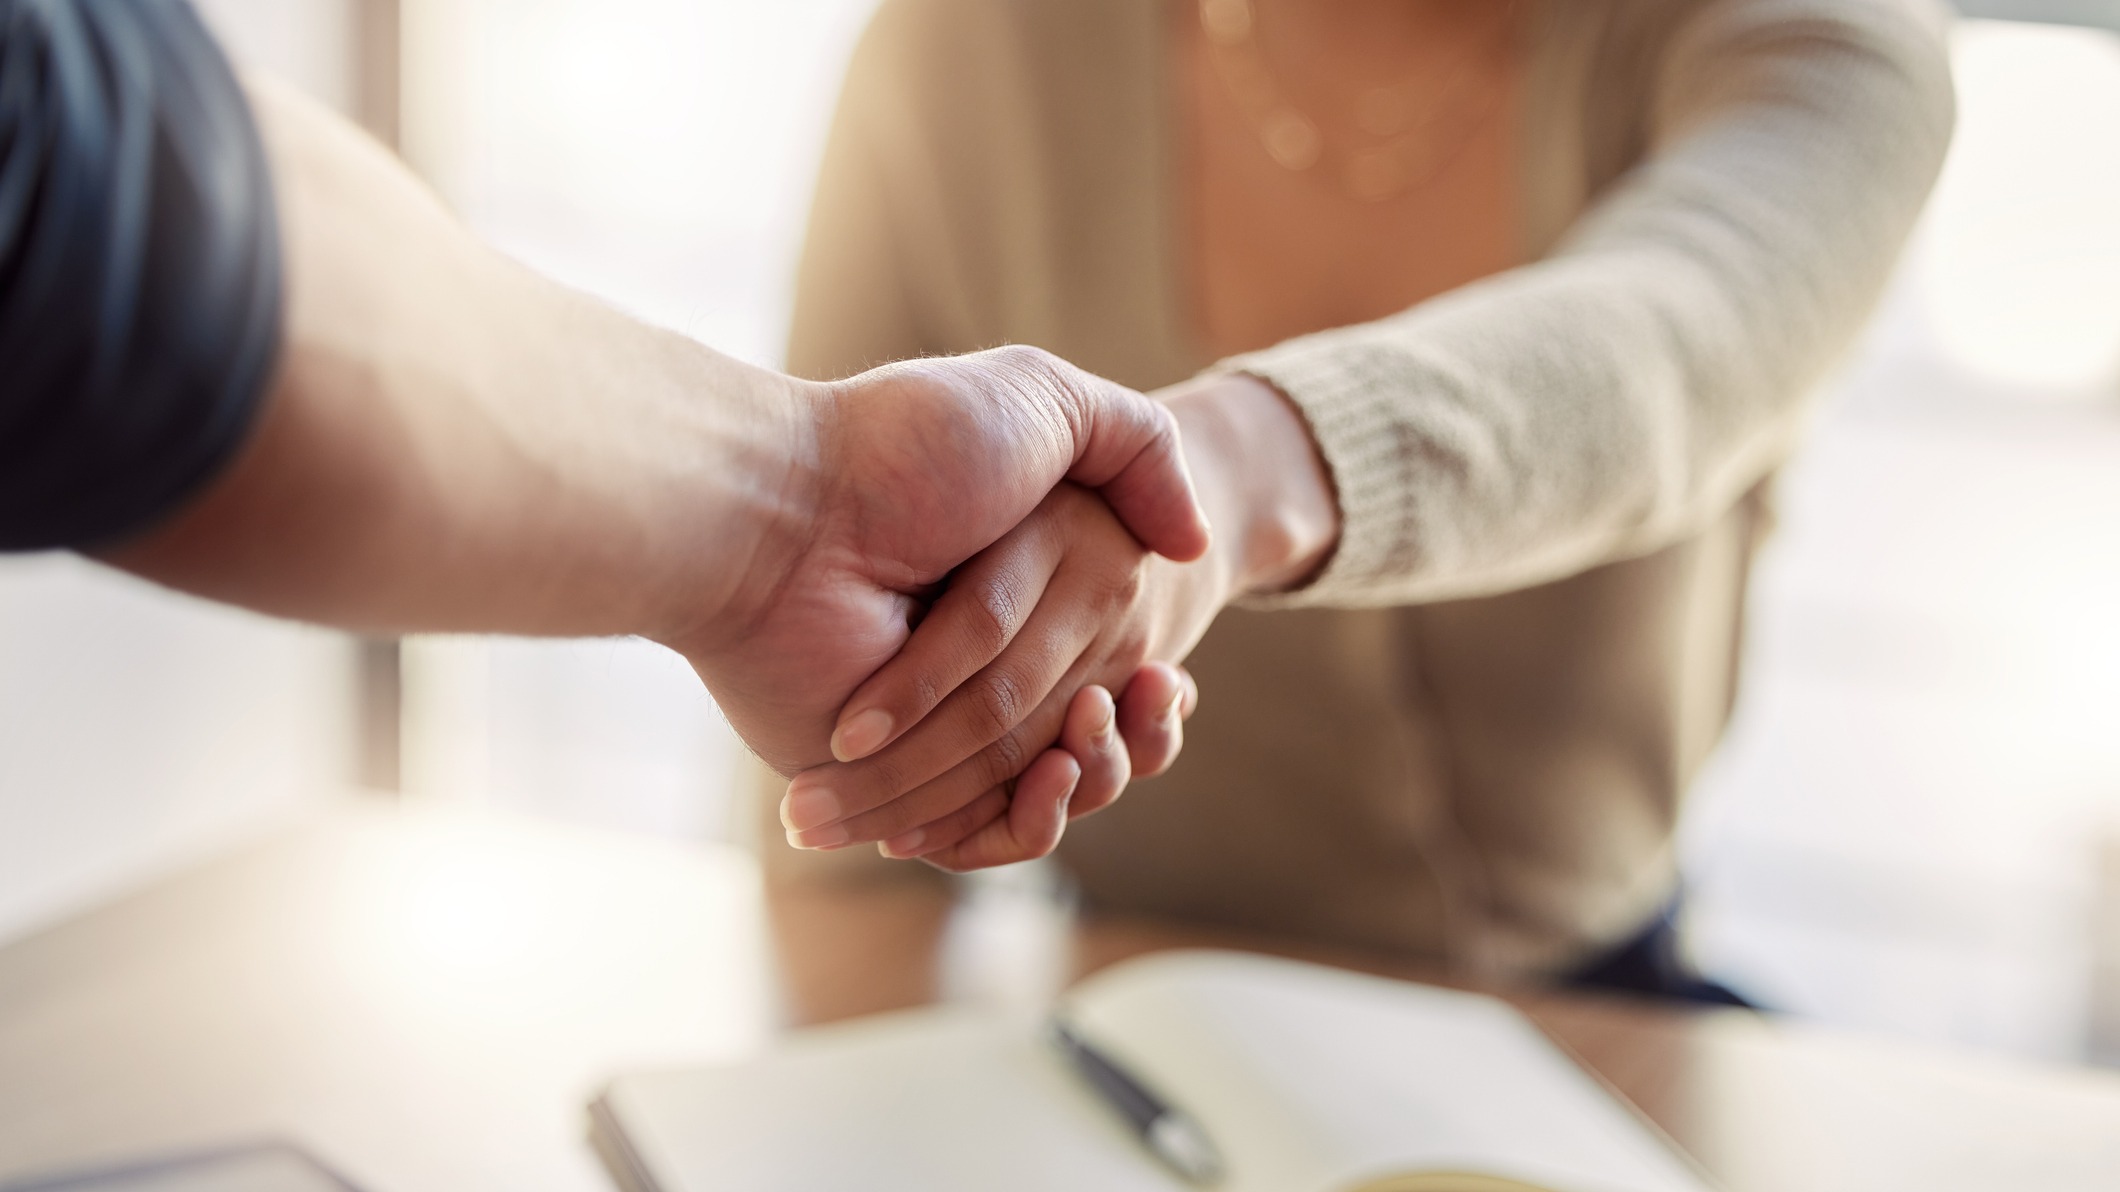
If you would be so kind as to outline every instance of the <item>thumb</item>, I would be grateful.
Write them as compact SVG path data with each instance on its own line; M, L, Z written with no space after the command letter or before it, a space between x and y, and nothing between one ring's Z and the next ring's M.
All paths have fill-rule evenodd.
M1121 521L1146 547L1179 563L1199 559L1209 547L1210 527L1197 499L1182 450L1177 421L1165 406L1137 391L1096 376L1038 349L1010 348L1011 365L1026 375L1026 388L1050 398L1072 434L1072 463L1065 478L1098 491Z

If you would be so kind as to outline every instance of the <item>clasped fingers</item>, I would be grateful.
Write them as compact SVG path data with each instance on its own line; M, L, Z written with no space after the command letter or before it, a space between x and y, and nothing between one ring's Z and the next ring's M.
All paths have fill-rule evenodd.
M905 648L850 698L834 741L839 762L805 772L792 783L781 812L792 844L824 848L883 839L964 809L984 792L1025 775L1060 734L1069 703L1086 683L1119 686L1147 659L1152 633L1142 585L1147 555L1098 497L1063 484L1020 526L958 572Z
M1086 687L1074 698L1058 746L1046 753L1015 784L989 790L958 811L884 841L880 848L887 857L917 858L944 871L960 872L1026 861L1050 854L1058 845L1067 823L1111 805L1134 776L1152 776L1169 766L1182 746L1182 722L1197 704L1197 689L1180 667L1156 662L1141 669L1127 686L1116 707L1103 687Z

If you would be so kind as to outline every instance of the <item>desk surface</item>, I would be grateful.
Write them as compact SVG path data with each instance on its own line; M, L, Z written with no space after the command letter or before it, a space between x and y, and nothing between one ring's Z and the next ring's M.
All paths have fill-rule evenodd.
M0 950L0 1186L19 1176L266 1137L296 1141L369 1192L607 1192L609 1184L584 1142L584 1104L615 1070L737 1056L765 1042L770 1015L754 868L743 854L504 820L399 811L381 803L357 807L183 875Z
M1727 1192L2080 1192L2120 1189L2120 1074L2041 1066L1810 1027L1744 1011L1678 1009L1631 999L1571 993L1504 993L1512 1002L1651 1119ZM1152 924L1092 924L1081 939L1090 969L1156 948L1202 943L1238 944ZM1311 954L1307 958L1414 980L1422 976L1361 956Z
M196 870L0 951L0 1179L260 1136L297 1140L374 1192L484 1189L607 1189L583 1140L581 1105L612 1071L731 1058L765 1043L773 1013L754 870L742 855L532 825L372 809L352 812ZM1826 1033L1733 1013L1692 1014L1574 996L1519 999L1547 1030L1632 1099L1732 1192L2120 1189L2120 1076L2017 1065ZM1219 941L1151 924L1091 924L1080 940L1092 964L1152 948Z

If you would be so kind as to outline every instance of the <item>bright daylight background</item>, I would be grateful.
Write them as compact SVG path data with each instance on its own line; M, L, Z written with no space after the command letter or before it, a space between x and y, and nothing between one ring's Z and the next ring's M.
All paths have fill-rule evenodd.
M1751 667L1735 731L1700 794L1684 839L1696 944L1711 968L1772 1004L1829 1022L2053 1057L2120 1056L2120 563L2120 39L2080 30L1973 22L1958 37L1963 126L1947 178L1884 313L1837 382L1815 436L1785 481L1784 523L1758 578ZM476 228L536 267L745 358L776 360L812 168L841 67L871 0L409 0L405 24L405 152ZM353 648L341 637L201 605L61 557L0 561L0 940L12 937L299 815L353 773ZM440 641L406 648L405 768L410 797L470 801L686 839L733 834L728 777L738 749L681 661L641 642ZM214 0L204 5L243 58L347 107L350 0Z

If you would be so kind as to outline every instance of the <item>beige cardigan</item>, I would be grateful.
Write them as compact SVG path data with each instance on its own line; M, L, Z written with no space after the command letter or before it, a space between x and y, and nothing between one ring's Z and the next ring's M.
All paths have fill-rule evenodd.
M800 279L789 363L800 374L837 377L889 359L1027 341L1143 389L1219 366L1270 378L1302 408L1330 469L1343 516L1343 540L1322 576L1269 611L1226 612L1190 661L1204 697L1178 768L1071 830L1062 855L1089 902L1523 972L1563 968L1632 931L1671 894L1670 839L1682 792L1719 737L1733 697L1747 567L1765 523L1765 483L1801 435L1809 390L1862 324L1939 169L1954 115L1940 13L1928 0L1546 0L1538 5L1521 136L1525 265L1378 322L1308 336L1216 366L1187 327L1164 2L1157 0L885 0L853 61L825 161ZM782 877L883 863L863 852L799 857L773 844L769 868Z

